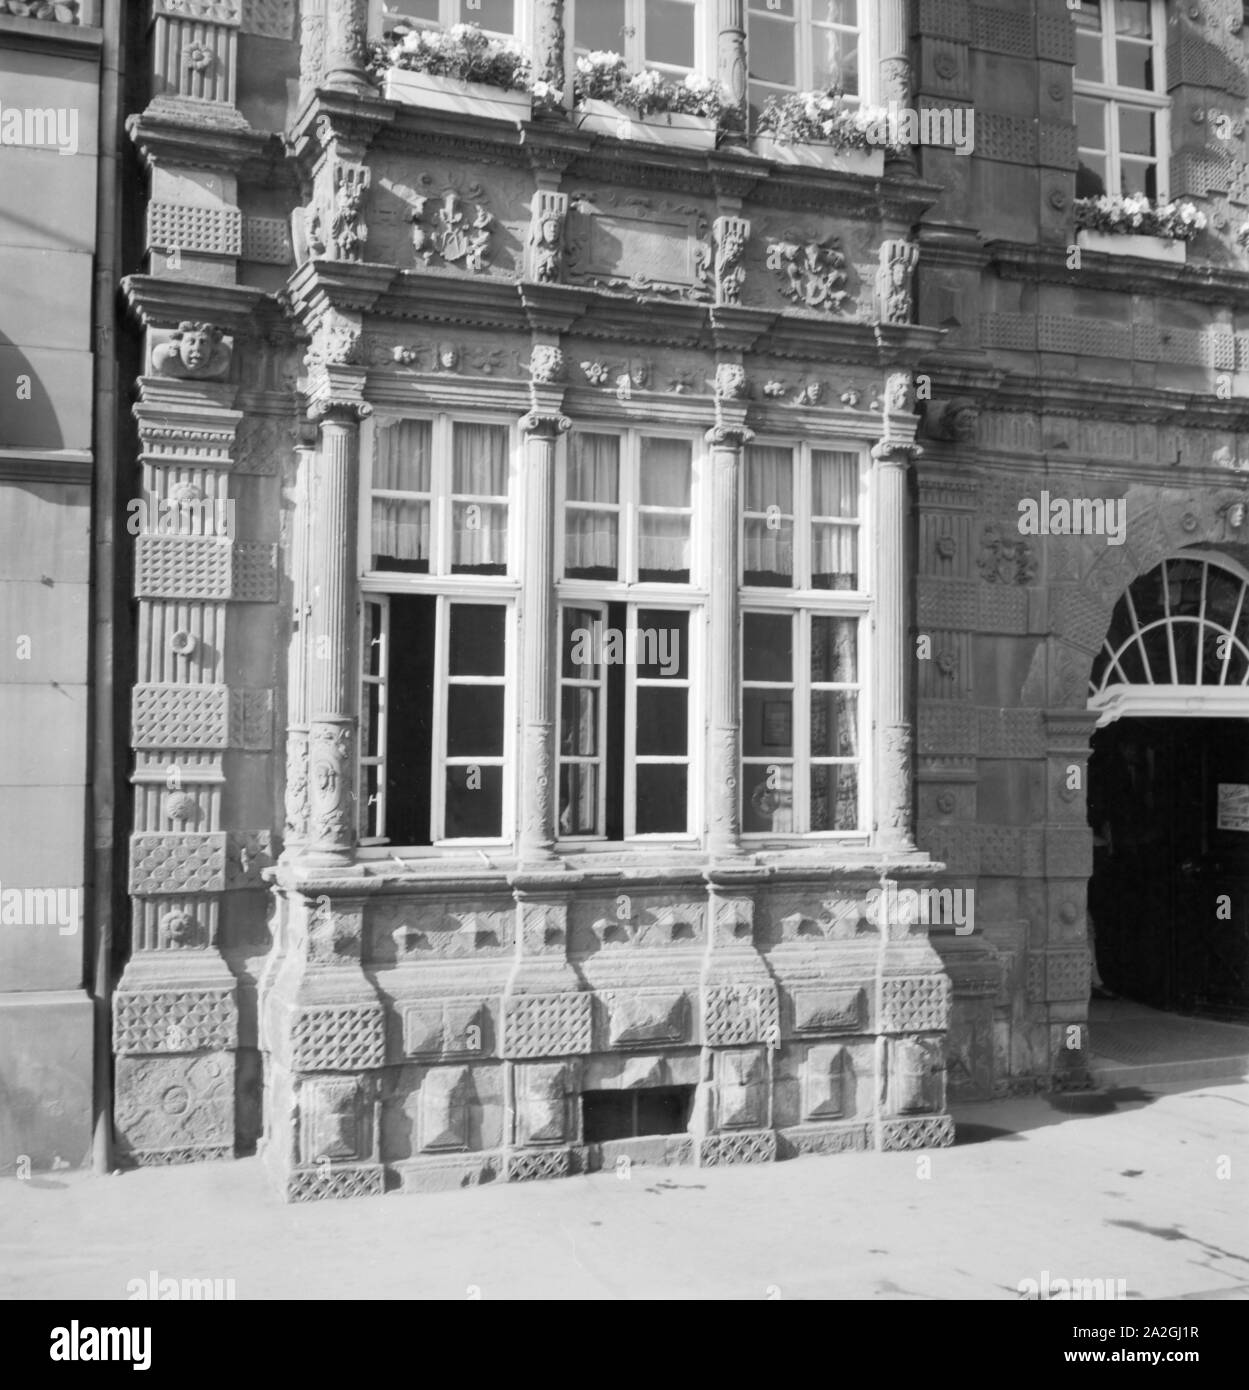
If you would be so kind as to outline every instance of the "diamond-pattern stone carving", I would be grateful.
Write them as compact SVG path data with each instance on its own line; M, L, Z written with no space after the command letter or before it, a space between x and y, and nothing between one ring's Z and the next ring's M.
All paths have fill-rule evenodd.
M292 249L288 225L283 219L249 216L243 219L242 232L242 259L253 262L286 265L292 260Z
M513 1058L569 1055L587 1053L591 1050L593 996L587 992L570 991L557 994L516 996L506 1000L503 1056Z
M716 1166L734 1163L771 1162L776 1158L776 1137L773 1131L761 1131L714 1135L703 1139L700 1148L700 1158L702 1166Z
M231 747L252 751L270 750L273 745L273 692L269 689L232 689L230 693L229 716L229 743Z
M297 1170L289 1175L286 1184L286 1199L291 1202L382 1195L384 1191L384 1169L379 1165L340 1167L322 1164L313 1168Z
M297 7L296 0L242 0L241 27L243 33L262 37L289 40L294 36L294 14Z
M231 542L220 537L139 536L136 542L135 596L140 597L229 599L231 585Z
M116 992L113 1002L113 1046L117 1054L185 1053L208 1050L225 1050L237 1047L237 1012L233 988L222 989L166 990L138 993Z
M1050 1001L1063 1001L1084 1000L1088 998L1090 987L1090 964L1088 951L1082 949L1073 951L1051 952L1046 957L1046 979L1045 998Z
M154 249L238 257L241 247L241 213L237 208L204 206L168 201L152 201L148 207L148 244Z
M228 746L229 721L228 716L229 692L225 685L139 684L132 690L132 745L137 748L223 748Z
M704 989L704 1038L707 1046L721 1046L760 1042L775 1045L779 1039L779 1005L776 987L760 984L715 984Z
M254 542L239 542L233 546L233 568L232 599L241 602L275 602L277 595L277 547L273 544Z
M299 1072L335 1071L358 1071L382 1066L385 1059L384 1021L381 1005L357 1005L325 1006L300 1009L291 1028L292 1070Z
M232 1152L234 1132L234 1060L230 1051L192 1055L149 1057L118 1056L116 1066L115 1130L121 1155L131 1163L174 1163L227 1156Z
M549 1150L522 1150L509 1153L506 1162L506 1180L510 1182L548 1179L567 1176L570 1168L570 1150L565 1148Z
M881 1146L884 1151L907 1151L951 1146L954 1141L954 1120L949 1114L916 1118L887 1120L883 1123Z
M950 1006L950 983L948 977L943 974L917 977L888 978L883 983L881 1031L889 1033L906 1033L944 1030L948 1027Z
M130 888L132 894L149 896L182 893L216 892L224 889L226 837L222 832L201 833L137 834L131 837Z

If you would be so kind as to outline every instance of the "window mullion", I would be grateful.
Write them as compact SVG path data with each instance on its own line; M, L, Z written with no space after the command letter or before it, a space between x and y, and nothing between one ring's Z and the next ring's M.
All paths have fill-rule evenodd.
M625 677L625 708L624 729L625 741L623 765L624 839L632 838L636 833L636 722L637 700L636 696L637 664L626 662L624 667ZM631 602L625 605L625 641L627 653L627 630L636 627L636 605Z
M794 670L792 731L793 771L791 780L793 803L792 827L794 833L803 834L810 832L810 760L811 756L810 719L811 688L810 633L812 614L810 610L802 610L797 615L794 649Z
M451 599L445 595L438 595L435 618L435 652L434 656L435 696L433 703L431 738L431 796L430 839L433 844L445 839L445 805L447 712L450 695L448 670L449 660L449 631Z

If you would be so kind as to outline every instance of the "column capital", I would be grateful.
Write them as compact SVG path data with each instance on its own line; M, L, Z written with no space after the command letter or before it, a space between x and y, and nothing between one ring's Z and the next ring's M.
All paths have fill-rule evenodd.
M573 421L559 411L535 407L522 417L519 423L523 433L548 438L555 438L571 429Z
M923 455L924 449L913 440L902 438L895 439L886 438L874 445L871 451L872 460L880 464L905 467Z
M755 432L743 424L735 424L723 422L715 425L706 431L704 438L706 443L717 447L735 449L743 448L755 439Z
M342 423L357 423L373 413L373 406L366 401L336 396L325 396L312 401L307 408L307 418L319 424L335 421Z

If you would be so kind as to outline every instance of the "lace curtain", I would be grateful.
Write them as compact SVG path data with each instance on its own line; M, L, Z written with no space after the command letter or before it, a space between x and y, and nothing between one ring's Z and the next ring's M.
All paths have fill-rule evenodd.
M469 499L454 502L452 520L452 569L505 568L507 557L507 503L478 500L484 498L506 498L508 490L509 448L508 432L505 426L456 423L453 428L452 491L455 497Z
M746 518L744 540L744 570L747 576L776 576L789 580L793 574L793 455L789 447L753 446L747 450L745 462L744 511L766 513L770 507L777 507L781 513L777 527L769 527L766 516Z
M812 514L817 517L856 518L858 509L859 461L856 454L828 451L812 451ZM812 581L815 588L854 589L858 588L858 527L815 522L813 528Z
M572 436L568 451L565 520L565 572L571 574L586 571L609 571L614 577L618 567L618 510L588 510L572 505L578 502L605 504L614 508L619 498L620 439L616 436L577 432Z
M372 485L375 490L390 490L429 494L433 427L429 421L402 421L390 427L376 429ZM405 500L375 496L372 505L371 545L375 567L382 560L429 563L430 532L428 500Z

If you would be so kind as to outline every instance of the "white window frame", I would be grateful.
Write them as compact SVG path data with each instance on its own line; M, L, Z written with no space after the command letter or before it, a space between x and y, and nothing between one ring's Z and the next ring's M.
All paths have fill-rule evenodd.
M874 705L875 596L867 540L874 530L873 470L867 448L861 440L834 438L799 439L761 435L755 442L759 447L788 448L793 453L794 584L791 588L745 585L745 519L762 513L746 512L744 476L739 521L739 691L746 692L744 619L747 613L782 613L794 617L792 680L775 683L775 688L792 691L792 753L785 759L740 754L740 785L745 786L745 768L787 761L793 765L792 792L795 828L787 831L742 831L742 842L769 848L830 840L842 844L869 843L874 821L874 773L876 758L872 712ZM858 762L858 830L806 830L810 815L810 700L812 688L857 692L857 760L821 754L820 765ZM857 590L828 590L809 587L813 529L811 456L813 452L853 453L859 458ZM810 624L812 615L856 620L857 683L812 682L810 674ZM751 689L768 689L772 683L750 680Z
M623 35L623 42L613 50L621 52L630 71L639 72L649 68L671 77L680 77L691 71L712 75L716 68L716 0L691 0L694 11L694 65L689 67L655 61L648 64L645 59L645 0L625 0L625 28L633 32ZM579 5L594 4L597 0L565 0L565 16L567 71L575 71L575 57L591 50L576 43L576 10Z
M846 29L839 25L827 26L816 19L814 11L819 0L795 0L795 14L792 21L799 34L796 77L797 85L790 87L749 76L750 39L749 34L751 0L743 0L744 21L746 29L747 88L762 89L764 100L769 95L783 96L815 89L813 32L816 26ZM858 15L859 93L845 98L846 106L870 105L875 102L878 89L878 26L876 22L876 0L859 0Z
M478 23L469 7L471 0L438 0L439 18L435 21L423 20L394 12L386 0L369 0L368 33L378 39L396 23L401 22L417 28L437 28L448 29L459 22ZM528 46L532 41L533 7L529 0L514 0L514 31L510 33L491 30L482 31L491 37L501 39L513 39Z
M694 847L700 843L703 812L703 738L707 605L705 536L697 520L702 514L707 455L701 431L657 421L644 427L586 419L575 428L583 433L617 436L621 440L618 488L618 576L615 580L570 578L564 575L568 460L573 436L561 440L557 471L556 512L558 519L555 568L559 642L564 640L564 611L571 606L602 611L605 626L607 604L626 604L626 627L636 627L638 609L680 612L687 616L686 680L642 678L643 683L673 688L683 684L687 691L687 815L685 832L636 834L636 671L626 670L622 840L607 840L604 835L582 836L563 835L556 824L557 849L580 850L654 844ZM688 441L691 453L690 532L690 582L639 581L637 577L641 442L643 436ZM606 679L604 674L599 714L601 762L599 824L605 824L606 792ZM556 689L563 691L563 648L556 655ZM562 744L562 697L557 700L557 750ZM671 755L641 755L643 763L673 762ZM559 753L559 765L587 760ZM645 508L665 512L687 509Z
M1166 48L1167 21L1166 0L1151 0L1151 46L1156 88L1152 91L1106 82L1093 82L1073 76L1073 98L1086 97L1105 102L1103 135L1106 166L1106 194L1112 197L1121 196L1121 158L1118 113L1120 106L1147 108L1156 114L1157 154L1154 158L1156 189L1155 201L1161 203L1170 200L1169 168L1171 100L1167 93ZM1118 77L1114 9L1119 0L1101 0L1102 28L1102 75L1113 73ZM1128 154L1130 160L1141 161L1148 157ZM1078 144L1078 151L1089 148Z
M372 569L372 488L377 431L387 425L373 415L360 428L360 501L358 521L359 590L362 600L386 601L386 659L380 684L389 693L389 598L403 593L435 597L435 687L431 736L430 845L395 845L386 835L361 840L362 846L387 855L399 852L414 858L479 848L512 848L516 832L515 758L518 745L518 609L520 601L519 474L522 447L516 417L490 413L413 411L394 421L395 427L407 420L431 423L430 502L430 573L424 574ZM446 750L446 707L451 686L448 674L449 609L452 602L506 607L504 677L456 678L456 683L501 684L504 690L504 738L502 755L449 759ZM504 426L509 434L507 572L503 575L451 574L452 535L453 429L455 424ZM445 768L470 763L503 767L501 834L497 837L445 838ZM385 796L385 742L379 741L379 755L367 757L358 749L357 766L378 765L379 796ZM361 653L358 663L360 699L366 695L363 647L365 620L363 601L357 614ZM386 489L379 496L422 498L426 495Z

